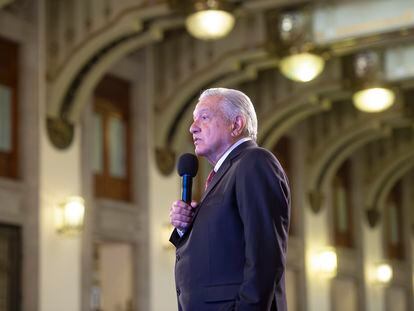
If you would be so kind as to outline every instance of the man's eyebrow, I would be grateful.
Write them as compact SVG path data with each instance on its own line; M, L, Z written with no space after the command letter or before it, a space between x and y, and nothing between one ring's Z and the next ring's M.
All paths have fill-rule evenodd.
M200 115L202 113L206 112L210 112L210 109L206 108L204 108L198 111L193 113L193 116Z

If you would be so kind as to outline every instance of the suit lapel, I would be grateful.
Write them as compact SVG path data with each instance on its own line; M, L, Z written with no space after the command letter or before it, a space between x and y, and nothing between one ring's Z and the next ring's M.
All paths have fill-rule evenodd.
M253 141L247 141L233 149L221 166L218 171L214 176L209 185L203 194L201 198L198 206L193 217L193 222L189 228L185 232L178 243L181 244L188 236L192 230L193 225L196 218L200 210L203 206L203 202L213 189L223 177L227 172L231 166L234 159L236 158L245 150L252 147L256 147L258 145Z
M214 176L207 188L203 194L200 200L199 205L194 214L193 223L199 211L202 207L202 203L209 194L215 187L227 172L231 166L234 159L238 157L243 151L250 147L257 146L255 142L251 141L247 141L238 146L233 150L230 153L223 163L220 167L218 171Z
M200 200L200 204L202 203L205 198L211 191L222 177L223 177L230 167L231 166L231 162L229 161L224 161L217 173L215 174L213 178L209 184L207 188L204 192Z

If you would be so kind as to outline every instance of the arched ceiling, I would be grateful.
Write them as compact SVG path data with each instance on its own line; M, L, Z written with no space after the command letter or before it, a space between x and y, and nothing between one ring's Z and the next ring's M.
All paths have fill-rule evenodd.
M164 125L155 129L155 146L161 154L166 153L174 164L172 156L181 150L174 150L175 146L180 146L186 134L188 121L191 117L192 107L200 91L205 88L218 85L240 88L249 85L258 90L274 94L271 98L259 94L255 100L260 120L259 143L270 148L283 135L312 116L324 113L335 108L330 104L337 99L349 99L351 94L347 86L347 80L342 75L340 56L356 51L374 47L388 48L396 43L408 43L412 37L413 30L409 28L402 30L391 29L380 34L349 38L322 46L331 56L323 76L305 86L288 81L277 73L268 75L269 71L277 72L278 58L268 52L265 24L267 10L280 9L291 5L292 1L246 0L236 1L239 7L236 13L238 20L236 28L229 37L214 43L204 43L191 38L184 30L184 17L171 9L166 1L137 1L134 5L123 4L109 13L107 19L97 18L90 30L77 36L77 42L65 46L65 42L51 26L48 36L49 47L56 41L60 44L59 53L48 48L50 58L48 65L48 116L76 123L86 103L96 84L109 68L119 60L136 50L151 47L155 50L166 51L172 46L163 44L171 39L176 46L190 43L195 51L188 51L187 45L181 47L182 55L176 52L174 61L182 63L191 62L200 55L196 68L188 70L171 82L173 86L165 90L156 90L163 94L154 99L155 123ZM327 148L318 167L315 171L315 187L319 188L326 172L327 163L338 163L348 156L366 140L378 138L383 134L376 125L383 119L368 118L361 128L342 136L337 144L347 145L348 139L352 141L356 136L361 137L350 148ZM352 1L295 1L295 3L315 3L319 5L328 5L333 10ZM58 19L65 15L53 14L48 17L48 25L56 25ZM402 98L399 105L407 104L410 100ZM68 9L61 3L61 13ZM405 110L400 109L400 114L403 119ZM94 22L94 11L90 18ZM66 19L66 26L72 22ZM51 6L53 1L47 1ZM169 70L167 63L165 70Z

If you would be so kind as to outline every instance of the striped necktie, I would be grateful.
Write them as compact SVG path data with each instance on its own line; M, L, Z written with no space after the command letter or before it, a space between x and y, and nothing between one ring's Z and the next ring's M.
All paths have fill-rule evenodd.
M205 191L216 173L214 170L215 169L211 170L206 180L205 185Z

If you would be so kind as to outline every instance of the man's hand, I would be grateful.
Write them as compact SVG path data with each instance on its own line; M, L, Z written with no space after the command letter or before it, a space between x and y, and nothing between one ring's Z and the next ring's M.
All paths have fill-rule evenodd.
M191 224L193 220L194 213L194 209L196 208L198 204L194 201L190 205L186 203L181 200L180 200L173 202L173 203L170 208L170 223L176 228L180 230L184 230L188 228Z

